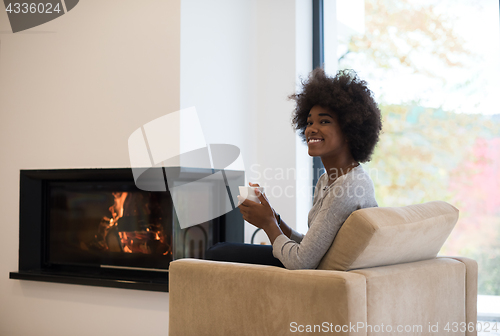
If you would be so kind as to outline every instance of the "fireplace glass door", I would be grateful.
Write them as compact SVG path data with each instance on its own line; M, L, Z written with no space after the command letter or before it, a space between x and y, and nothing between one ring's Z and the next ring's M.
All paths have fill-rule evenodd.
M52 264L125 266L132 267L167 269L173 258L173 217L172 204L169 193L163 192L151 192L139 190L130 182L66 182L49 182L48 215L48 262Z

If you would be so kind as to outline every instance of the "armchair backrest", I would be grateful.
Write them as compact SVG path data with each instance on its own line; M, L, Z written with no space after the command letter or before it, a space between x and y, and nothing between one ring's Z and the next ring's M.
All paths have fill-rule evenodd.
M426 203L401 207L380 207L360 209L352 213L344 223L336 236L332 245L319 264L318 269L335 270L345 271L355 269L388 265L417 261L434 258L437 254L454 227L458 219L458 209L444 201L434 201Z

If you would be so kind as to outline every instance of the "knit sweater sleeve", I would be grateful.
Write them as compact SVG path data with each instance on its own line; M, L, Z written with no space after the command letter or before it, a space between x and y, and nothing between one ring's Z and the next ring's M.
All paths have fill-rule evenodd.
M330 247L339 229L352 212L360 208L377 206L374 196L373 184L371 180L346 179L346 180L332 188L324 198L320 200L322 204L310 225L308 232L299 239L292 230L292 239L287 238L285 235L281 235L276 238L273 244L273 255L281 261L286 268L291 269L313 269L318 266L322 258ZM361 187L365 192L362 196L355 195L355 190L360 190Z
M292 228L290 239L298 243L300 243L302 240L304 236L304 235L300 233L293 229Z
M326 175L322 175L318 180L318 182L315 187L314 194L313 203L314 205L318 201L319 189L320 191L322 185L325 183L325 179ZM300 243L305 235L293 229L291 229L291 233L290 240L292 240L298 243Z

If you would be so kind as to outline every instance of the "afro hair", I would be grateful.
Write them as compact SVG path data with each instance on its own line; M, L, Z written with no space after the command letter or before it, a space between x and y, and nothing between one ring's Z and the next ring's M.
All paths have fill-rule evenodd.
M347 139L352 157L358 162L370 162L371 156L378 141L382 126L381 113L366 82L359 79L355 71L351 70L340 70L335 77L328 77L322 68L317 68L311 72L308 79L302 82L302 91L289 97L297 102L293 115L292 122L294 129L298 131L303 141L306 142L305 133L308 115L312 107L317 105L330 111L336 115L342 132Z

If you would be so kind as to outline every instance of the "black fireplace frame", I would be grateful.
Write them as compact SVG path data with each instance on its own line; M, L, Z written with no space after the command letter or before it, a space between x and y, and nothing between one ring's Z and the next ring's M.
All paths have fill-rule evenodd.
M20 206L19 229L19 271L10 273L10 279L41 281L47 282L84 285L168 292L168 270L150 269L101 267L61 265L55 265L48 263L47 246L47 227L48 183L54 181L119 181L134 182L132 168L101 168L97 169L67 169L45 170L20 170ZM214 244L218 242L244 242L244 222L240 212L237 208L213 220L214 236ZM218 171L216 170L180 167L170 167L168 168L150 168L154 169L170 169L168 177L175 176L178 181L195 181ZM237 181L237 185L244 185L244 172L225 170L224 175L227 180Z

